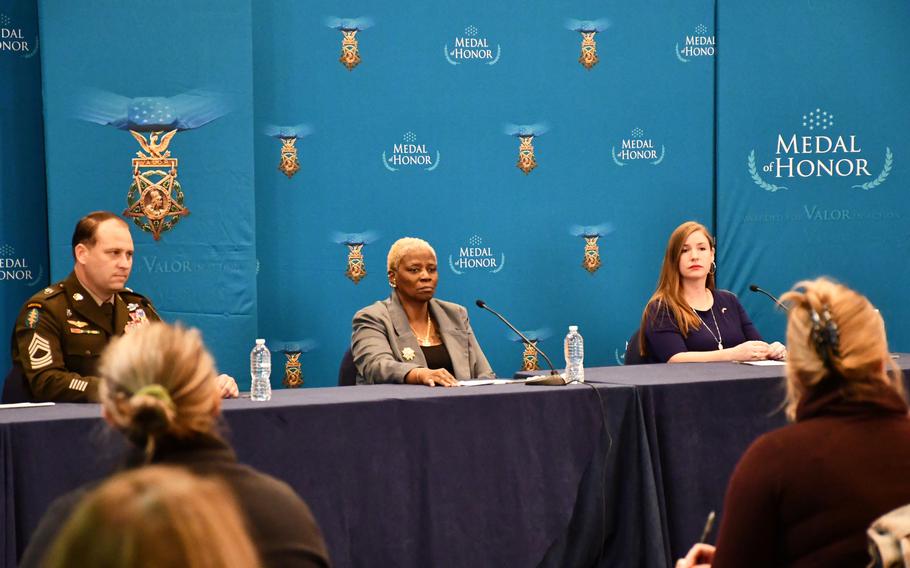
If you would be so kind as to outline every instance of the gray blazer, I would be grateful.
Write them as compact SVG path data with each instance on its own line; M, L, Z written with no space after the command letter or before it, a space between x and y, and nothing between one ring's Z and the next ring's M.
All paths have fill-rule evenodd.
M354 317L351 348L354 362L358 372L357 384L403 383L405 375L412 369L427 366L426 360L415 336L409 325L406 314L394 290L388 299L377 302L357 312ZM429 303L430 313L438 325L438 331L452 361L455 378L459 380L474 378L492 378L494 374L475 337L465 308L454 303L431 299ZM406 361L402 352L409 347L414 353L413 359Z

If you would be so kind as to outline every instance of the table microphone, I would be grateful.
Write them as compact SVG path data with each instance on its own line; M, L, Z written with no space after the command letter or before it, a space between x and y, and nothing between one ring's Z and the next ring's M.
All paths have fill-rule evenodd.
M755 284L750 284L749 289L753 292L762 293L776 303L780 308L786 312L789 311L789 307L783 304L773 295L761 288Z
M530 346L545 359L550 369L550 375L540 379L531 379L525 383L529 385L540 385L559 386L567 384L565 380L557 371L549 358L535 343L530 340L504 317L499 313L491 308L482 299L477 299L475 303L480 308L488 311L493 314L499 319L521 338L526 344Z

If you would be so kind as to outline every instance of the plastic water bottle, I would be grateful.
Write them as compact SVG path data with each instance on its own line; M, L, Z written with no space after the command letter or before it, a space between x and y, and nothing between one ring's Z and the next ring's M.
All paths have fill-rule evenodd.
M571 382L575 381L580 382L584 382L584 369L583 365L584 353L584 341L582 336L578 332L578 326L569 326L569 331L565 339L564 346L566 366L566 381Z
M256 339L256 343L250 355L251 383L251 400L256 401L269 401L271 397L271 386L270 382L271 366L271 354L265 344L265 339Z

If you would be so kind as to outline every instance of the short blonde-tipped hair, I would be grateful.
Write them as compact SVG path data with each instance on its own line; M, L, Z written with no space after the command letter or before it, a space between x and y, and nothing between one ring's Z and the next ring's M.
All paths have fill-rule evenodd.
M189 568L253 568L261 565L255 548L245 526L242 514L230 489L221 481L211 477L198 477L183 469L170 466L146 466L120 474L108 480L84 498L61 530L43 566L50 568L63 568L81 566L179 566Z
M133 443L145 448L147 460L151 460L157 439L166 436L185 438L197 434L214 434L220 405L220 398L216 383L217 374L212 357L205 347L198 330L156 322L139 328L123 336L113 339L102 355L99 365L99 374L103 380L100 389L101 402L109 418Z
M902 372L890 356L883 319L867 298L845 286L823 277L815 280L798 282L793 289L782 296L782 301L789 305L787 332L787 392L785 406L787 417L794 421L799 403L818 386L838 376L844 381L843 395L852 400L863 400L875 395L884 386L903 396ZM813 329L812 310L821 316L826 308L830 312L831 320L836 324L838 337L837 354L830 354L827 363L817 349Z
M403 237L393 243L389 251L387 261L387 268L389 272L393 272L397 269L401 259L404 255L415 250L428 250L436 257L435 251L431 245L423 239L411 237Z

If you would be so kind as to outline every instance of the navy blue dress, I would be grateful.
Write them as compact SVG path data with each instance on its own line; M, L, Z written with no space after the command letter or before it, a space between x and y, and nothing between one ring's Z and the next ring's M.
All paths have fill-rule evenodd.
M673 315L664 304L659 308L652 303L648 325L644 331L647 349L647 362L656 363L665 363L677 353L693 351L712 351L718 349L718 336L722 340L723 348L731 348L749 340L762 340L761 336L742 307L735 294L725 290L713 290L714 303L711 309L704 311L696 310L703 323L696 329L690 328L687 338L683 336Z

